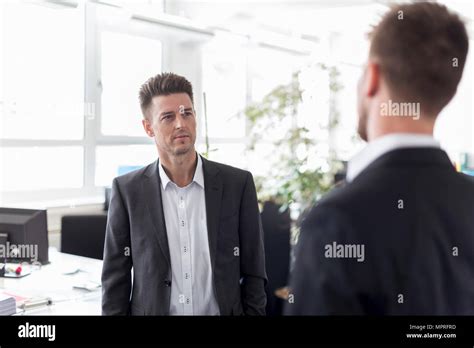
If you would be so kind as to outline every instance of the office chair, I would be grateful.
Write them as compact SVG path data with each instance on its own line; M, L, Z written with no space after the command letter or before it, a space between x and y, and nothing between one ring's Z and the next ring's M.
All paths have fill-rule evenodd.
M103 260L103 253L107 219L107 213L103 214L91 215L66 215L62 217L61 226L61 252Z

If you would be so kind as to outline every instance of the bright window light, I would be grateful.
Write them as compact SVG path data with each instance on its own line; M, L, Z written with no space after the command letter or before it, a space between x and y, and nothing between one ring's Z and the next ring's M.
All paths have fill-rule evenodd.
M138 97L140 86L149 78L161 72L162 68L162 47L160 41L131 35L111 32L102 32L101 39L101 80L103 89L101 103L101 130L104 135L145 136L141 121L142 117Z
M78 146L68 146L66 147L10 147L2 148L0 158L3 157L4 166L2 169L3 179L0 183L2 185L1 190L6 192L13 191L22 191L46 189L77 188L83 187L83 148Z
M7 2L3 7L1 24L3 33L0 41L3 61L0 70L2 74L0 94L3 124L0 133L0 138L19 139L59 139L70 140L83 138L84 130L84 36L83 13L81 9L64 7L59 9L16 2Z

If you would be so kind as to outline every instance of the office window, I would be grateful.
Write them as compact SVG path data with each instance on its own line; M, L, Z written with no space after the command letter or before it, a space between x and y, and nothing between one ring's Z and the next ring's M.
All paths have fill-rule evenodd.
M246 105L247 91L247 78L246 53L244 49L234 37L220 34L203 48L203 66L202 76L203 90L206 94L208 125L208 136L214 138L240 138L245 136L245 120L242 118L238 118L238 114L243 111ZM201 122L202 130L201 134L204 134L204 122Z
M70 140L83 138L84 128L84 38L83 11L79 8L60 7L52 8L39 4L31 4L15 2L2 4L3 10L1 16L2 36L0 42L3 63L0 68L2 74L0 94L3 122L0 137L10 139L45 139L52 140L59 139Z
M56 147L10 147L2 148L0 152L3 159L4 166L2 170L3 177L0 183L2 185L1 190L5 192L14 191L29 191L45 189L76 188L82 187L83 183L83 148L79 146L65 146L60 148Z
M70 197L72 201L84 199L102 199L103 192L101 186L109 186L121 166L144 165L156 159L156 149L145 135L141 125L142 117L138 99L139 88L147 78L162 71L162 38L153 25L141 25L129 20L127 11L89 1L73 3L39 1L35 2L9 2L0 4L0 136L2 143L0 154L0 204L54 204L65 197ZM162 3L158 1L147 1L147 8L162 9Z
M84 179L84 117L86 113L84 98L85 69L84 56L85 37L84 32L84 4L80 3L76 6L43 2L1 2L0 8L0 137L3 143L0 152L0 204L5 205L24 201L26 197L33 196L47 199L56 193L83 187Z
M4 105L4 98L3 94L4 76L3 72L4 68L4 51L3 47L4 35L4 25L0 24L0 139L4 137L4 111L3 113ZM0 4L0 19L2 19L1 23L3 23L4 13L4 9L3 11L4 6ZM2 158L0 156L0 167L4 167L3 166ZM2 175L0 170L0 185L1 181Z
M210 153L209 158L210 160L222 163L240 168L248 168L248 163L247 159L244 154L245 146L244 142L237 142L235 143L216 143L212 146L211 144L211 149L214 148L215 150ZM205 147L201 144L197 146L197 151L203 152Z
M344 64L340 64L338 67L340 74L340 80L344 85L343 89L339 92L337 107L340 118L334 140L339 158L344 160L348 160L356 154L364 145L364 144L357 135L358 113L357 106L357 84L363 72L361 66L356 66Z
M139 145L117 146L98 146L96 150L96 167L95 186L111 186L113 178L119 175L119 167L125 167L144 166L154 161L158 158L156 146L153 144L148 145Z
M277 49L259 47L249 51L249 69L252 80L251 85L251 97L252 101L259 101L276 87L290 82L293 73L299 70L304 60L302 56L285 52Z
M275 157L275 148L272 144L266 143L261 143L255 145L255 151L249 152L245 152L245 158L248 164L246 167L251 171L254 177L258 176L262 176L268 178L267 174L270 172L273 165L273 163L270 159Z
M101 35L101 80L102 86L101 109L101 130L104 135L139 136L145 135L141 123L141 113L138 96L140 86L150 77L161 72L162 66L162 49L161 42L157 40L126 34L104 31Z
M284 50L262 47L255 47L249 51L248 61L250 84L249 98L254 103L259 103L270 93L280 86L290 84L293 74L301 70L304 63L304 56L283 51ZM274 145L274 142L283 139L296 121L290 117L286 117L279 122L267 119L261 120L258 125L267 131L260 131L259 136L258 143L254 151L245 154L247 161L247 166L255 176L268 176L274 163L275 156L279 155L281 149ZM298 112L301 113L301 107Z

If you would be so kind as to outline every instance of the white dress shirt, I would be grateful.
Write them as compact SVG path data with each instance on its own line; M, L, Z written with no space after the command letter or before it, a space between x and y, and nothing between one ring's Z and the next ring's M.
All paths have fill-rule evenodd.
M162 200L170 254L172 274L170 310L170 315L219 315L219 310L214 291L208 237L203 171L201 157L197 154L197 165L192 182L182 189L169 179L161 164L159 166L159 172L161 183Z
M430 135L407 133L393 133L378 138L368 143L368 145L349 161L347 170L346 181L349 182L353 181L361 172L379 157L390 151L401 148L410 148L429 147L440 148L440 144Z

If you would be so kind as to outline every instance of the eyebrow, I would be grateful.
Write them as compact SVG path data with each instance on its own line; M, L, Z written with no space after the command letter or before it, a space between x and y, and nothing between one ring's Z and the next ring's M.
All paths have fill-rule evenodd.
M159 116L161 117L167 115L172 115L176 113L173 111L164 111L166 112L162 112ZM191 107L187 108L185 108L184 111L193 111L193 108Z
M162 112L159 116L161 117L167 115L172 115L175 113L172 111L165 111L167 112Z

